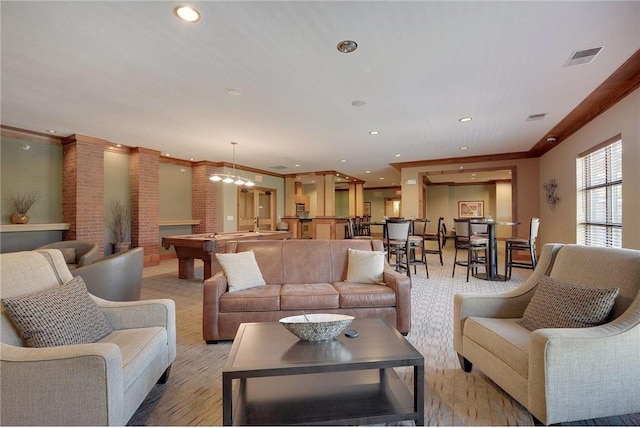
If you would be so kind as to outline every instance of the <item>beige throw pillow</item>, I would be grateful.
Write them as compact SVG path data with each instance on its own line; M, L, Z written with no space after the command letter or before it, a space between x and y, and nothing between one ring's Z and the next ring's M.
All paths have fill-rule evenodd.
M381 251L372 251L353 249L348 249L348 262L346 282L353 283L379 284L384 285L383 277L385 253Z
M576 328L591 327L604 323L607 319L619 292L619 288L593 288L564 283L553 279L545 275L541 277L533 297L525 310L522 320L517 321L518 324L530 330L545 328Z
M249 251L236 253L216 253L216 257L222 268L227 279L229 292L233 292L243 290L249 288L267 285L262 275L252 250Z
M89 294L82 278L78 276L64 284L26 295L2 299L2 303L18 331L28 347L35 347L39 348L96 342L113 331L108 321Z

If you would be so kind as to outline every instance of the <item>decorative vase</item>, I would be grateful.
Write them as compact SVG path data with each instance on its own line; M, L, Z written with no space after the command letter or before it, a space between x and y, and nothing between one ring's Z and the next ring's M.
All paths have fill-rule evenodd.
M117 253L128 251L130 248L130 242L120 242L118 243L114 243L114 254Z
M29 221L29 217L27 214L23 213L16 213L11 216L11 222L14 224L27 224Z

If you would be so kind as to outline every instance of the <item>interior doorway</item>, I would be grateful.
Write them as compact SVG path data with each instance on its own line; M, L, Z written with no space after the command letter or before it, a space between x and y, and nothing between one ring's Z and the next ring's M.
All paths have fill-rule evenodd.
M237 199L238 203L237 212L238 223L237 228L238 231L255 231L257 229L265 231L275 230L276 224L276 191L273 189L259 188L242 188L238 190L238 195Z

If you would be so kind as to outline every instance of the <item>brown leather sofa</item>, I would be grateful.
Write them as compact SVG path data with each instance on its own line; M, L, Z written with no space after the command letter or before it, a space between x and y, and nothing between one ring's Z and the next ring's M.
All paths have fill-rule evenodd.
M331 313L351 315L357 318L383 318L403 334L407 334L411 327L411 289L410 278L395 271L385 262L384 285L346 283L348 248L383 251L382 241L377 240L265 240L261 241L234 241L226 244L226 252L241 252L253 250L260 270L267 285L229 293L224 272L218 272L204 282L203 301L203 338L208 343L214 343L220 340L233 340L241 323L252 322L274 322L284 317L306 313Z

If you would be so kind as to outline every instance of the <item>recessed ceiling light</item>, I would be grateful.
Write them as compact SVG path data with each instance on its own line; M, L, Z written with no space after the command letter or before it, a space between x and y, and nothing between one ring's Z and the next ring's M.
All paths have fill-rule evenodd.
M54 134L57 132L54 130L48 129L47 132L50 133Z
M341 163L345 163L348 161L345 159L341 159L340 161Z
M458 148L461 150L468 150L468 147L467 146L463 146L463 147Z
M165 156L170 157L170 154L169 153L165 153Z
M372 171L369 170L365 171L365 173L370 174L371 172Z
M225 91L226 94L232 96L240 96L244 93L243 92L241 89L237 88L226 88Z
M401 154L397 153L399 154L395 154L394 157L401 157Z
M174 14L181 19L187 22L198 22L201 16L199 12L195 9L191 7L187 6L179 6L174 9Z
M458 120L461 122L468 122L472 120L472 118L470 117L463 117Z
M384 177L380 177L380 180L384 180Z
M339 52L346 53L350 53L356 50L358 46L356 42L349 40L346 40L339 42L336 47Z
M116 144L116 147L121 148L122 146L122 144Z
M372 135L379 135L379 131L370 131L369 134Z
M300 164L295 164L295 167L300 167Z

